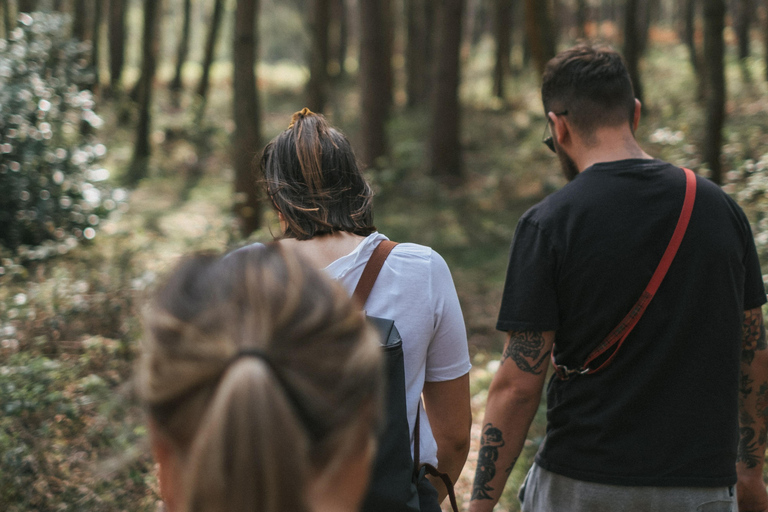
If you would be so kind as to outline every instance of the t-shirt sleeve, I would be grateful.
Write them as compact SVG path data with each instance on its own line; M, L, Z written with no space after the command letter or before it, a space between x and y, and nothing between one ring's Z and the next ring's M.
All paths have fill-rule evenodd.
M455 287L448 266L440 255L432 251L430 266L430 299L433 303L434 319L434 334L427 351L425 380L429 382L437 382L450 380L458 378L468 373L471 367L469 356L466 330L461 309Z
M513 240L497 325L497 329L503 331L546 331L555 330L559 327L556 282L557 261L555 252L547 236L538 226L524 218L518 224Z
M747 243L744 262L745 268L744 309L747 310L759 307L766 303L766 294L759 261L751 229L745 217L747 236Z

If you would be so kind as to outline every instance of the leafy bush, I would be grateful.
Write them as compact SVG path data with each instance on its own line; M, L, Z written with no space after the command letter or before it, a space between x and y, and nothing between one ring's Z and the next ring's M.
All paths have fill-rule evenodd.
M20 15L18 25L7 40L0 39L0 255L15 261L42 259L67 252L84 239L94 238L99 221L126 199L126 193L119 189L112 191L103 183L110 173L96 165L106 153L106 147L95 140L92 132L103 123L95 112L91 92L83 87L94 80L87 66L87 46L67 38L68 27L63 15L36 13Z

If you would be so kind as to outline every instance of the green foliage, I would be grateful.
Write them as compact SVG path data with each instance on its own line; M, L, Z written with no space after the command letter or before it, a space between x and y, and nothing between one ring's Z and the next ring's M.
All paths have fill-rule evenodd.
M102 182L110 176L108 171L96 166L106 153L106 147L96 141L91 132L102 125L102 120L93 110L95 106L91 93L83 87L94 80L86 66L89 47L67 38L68 27L62 15L37 13L32 16L22 13L17 27L7 40L0 40L0 250L4 257L22 261L37 260L68 252L82 240L93 239L100 220L127 198L123 190L112 191Z

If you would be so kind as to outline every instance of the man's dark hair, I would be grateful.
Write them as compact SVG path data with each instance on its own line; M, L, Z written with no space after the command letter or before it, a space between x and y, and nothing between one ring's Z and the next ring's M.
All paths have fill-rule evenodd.
M291 126L269 143L263 151L260 166L268 194L274 206L286 221L285 236L303 241L317 236L342 231L367 236L376 230L373 224L372 202L373 192L359 168L353 151L346 137L339 131L331 127L323 116L305 109L294 114Z
M599 126L616 126L626 122L632 124L634 115L635 99L631 79L621 55L609 47L581 44L561 52L547 63L543 76L541 92L545 112L560 112L567 111L569 122L581 133L590 137Z

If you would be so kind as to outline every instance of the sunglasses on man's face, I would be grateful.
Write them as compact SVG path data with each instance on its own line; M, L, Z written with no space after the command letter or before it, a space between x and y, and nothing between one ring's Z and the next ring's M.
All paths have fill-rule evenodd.
M542 141L552 152L556 153L554 141L552 135L546 136L549 128L550 122L549 118L547 116L547 123L544 132ZM553 113L557 116L563 115L567 115L569 110L565 110L559 113Z

